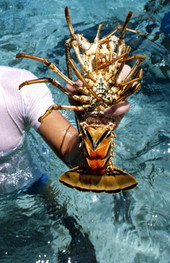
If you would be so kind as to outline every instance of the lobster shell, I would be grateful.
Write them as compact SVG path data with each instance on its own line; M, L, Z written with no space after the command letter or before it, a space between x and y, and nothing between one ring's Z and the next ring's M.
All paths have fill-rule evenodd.
M80 123L81 131L81 135L82 141L81 146L83 151L83 155L85 159L85 164L81 166L78 166L66 172L59 177L59 181L67 186L83 191L101 192L116 193L125 190L131 189L137 185L137 181L133 176L122 170L114 166L110 158L111 156L111 151L113 147L112 139L113 135L112 129L112 125L99 124L99 125L84 125Z
M134 177L126 172L114 166L111 158L113 155L112 150L115 146L113 140L115 136L114 130L117 126L116 120L106 117L103 111L107 108L124 100L129 96L135 93L140 87L139 81L142 79L142 69L137 68L147 56L143 55L136 55L128 56L131 50L131 46L126 46L124 39L125 32L128 31L139 34L140 33L127 27L133 13L129 12L122 27L118 27L111 32L106 36L100 39L99 36L102 25L99 25L98 31L93 43L91 43L81 34L75 34L69 15L67 6L65 9L65 16L70 34L70 38L66 42L66 57L68 77L59 70L56 65L44 58L21 53L16 55L17 58L25 57L31 59L36 60L44 64L61 78L68 84L75 87L77 94L73 94L69 92L55 79L45 78L27 81L21 84L20 89L25 85L37 83L49 82L59 89L72 100L74 105L65 105L53 104L39 119L40 123L53 110L71 110L83 112L81 121L77 120L81 144L82 154L84 158L82 165L76 167L66 172L59 177L59 181L69 187L83 191L102 192L115 193L135 187L138 183ZM124 67L126 62L132 60L136 60L127 76L119 84L118 79ZM77 78L82 81L83 86L79 88L72 79L72 70ZM71 57L71 50L74 50L77 60L81 70L78 69ZM114 34L118 31L120 31L119 38Z

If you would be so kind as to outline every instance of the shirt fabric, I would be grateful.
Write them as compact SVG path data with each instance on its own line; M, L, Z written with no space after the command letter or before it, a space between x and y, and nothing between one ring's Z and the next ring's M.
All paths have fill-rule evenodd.
M25 81L36 79L36 76L29 71L20 69L3 66L0 66L0 193L9 192L20 189L31 184L38 179L38 175L32 174L27 151L26 150L23 145L26 129L30 126L37 130L40 125L38 118L42 116L49 107L54 104L51 93L45 84L33 84L24 86L19 91L19 85Z

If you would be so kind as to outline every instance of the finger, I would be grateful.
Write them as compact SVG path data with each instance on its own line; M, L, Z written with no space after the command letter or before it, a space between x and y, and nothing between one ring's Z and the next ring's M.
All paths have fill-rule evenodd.
M66 88L68 91L76 94L77 93L77 89L74 87L68 84L67 83ZM82 81L78 79L79 80L75 81L75 84L80 87L84 85L83 84Z
M130 110L130 106L128 102L124 101L119 103L115 105L114 105L109 108L105 109L104 113L106 117L114 117L123 115L129 111Z
M68 84L67 83L66 88L67 90L72 93L76 93L77 92L76 88Z
M131 67L128 65L124 65L124 66L119 76L118 75L117 83L120 83L124 80L131 70Z
M83 87L83 82L82 81L78 79L79 80L75 81L76 84L81 87L82 85Z

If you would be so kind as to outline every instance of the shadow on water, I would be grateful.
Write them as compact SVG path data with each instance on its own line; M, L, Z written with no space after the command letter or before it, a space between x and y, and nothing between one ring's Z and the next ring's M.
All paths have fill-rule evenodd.
M67 230L70 237L70 243L64 248L62 250L57 248L57 244L53 246L54 252L58 250L58 253L56 253L56 258L58 259L58 263L72 262L79 263L85 262L92 263L97 263L96 258L95 251L94 247L89 238L89 234L85 232L81 225L77 222L75 217L68 215L67 210L67 204L63 203L62 207L57 203L58 194L56 190L52 185L50 181L41 189L39 194L39 198L41 198L43 202L49 217L53 226L56 222ZM35 191L36 187L33 187L29 194L33 194L32 190Z
M0 257L3 263L11 263L15 257L15 263L34 262L45 262L60 263L73 262L77 263L81 262L97 263L94 247L90 240L88 235L79 224L74 216L67 215L67 205L65 204L59 205L57 200L58 194L55 188L51 186L50 182L47 182L45 186L40 185L38 181L30 188L26 192L14 195L9 195L1 199L1 206L6 205L6 209L1 209L0 224Z

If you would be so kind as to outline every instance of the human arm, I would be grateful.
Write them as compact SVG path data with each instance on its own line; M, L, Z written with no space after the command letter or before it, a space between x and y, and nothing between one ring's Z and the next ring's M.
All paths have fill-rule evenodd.
M43 119L40 126L37 131L52 149L57 156L70 167L78 164L80 163L82 159L81 152L79 147L79 143L80 143L77 129L73 127L70 123L59 111L56 110L51 112L48 116Z

